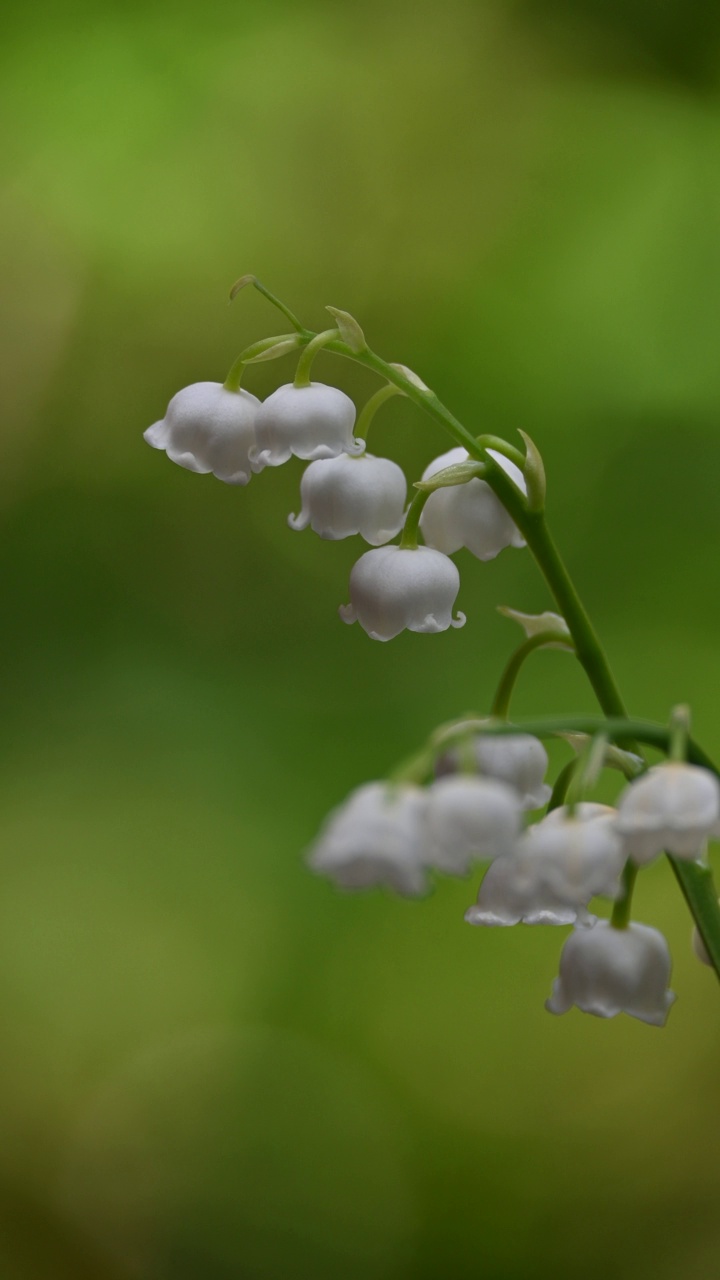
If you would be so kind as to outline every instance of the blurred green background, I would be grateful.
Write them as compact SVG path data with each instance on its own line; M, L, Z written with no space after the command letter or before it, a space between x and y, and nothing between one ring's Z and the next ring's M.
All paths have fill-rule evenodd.
M417 747L437 721L487 706L515 632L494 608L545 609L549 598L527 554L509 551L487 566L460 555L465 630L377 644L336 618L359 547L289 531L302 469L294 462L238 491L173 467L140 438L180 386L223 377L238 349L285 326L256 293L225 305L231 280L254 270L316 329L327 302L357 314L374 349L417 370L470 428L535 437L548 463L551 522L599 627L633 711L663 719L673 701L691 702L698 738L719 756L720 361L720 9L697 0L549 0L341 5L37 0L8 8L2 45L0 223L3 439L0 491L3 606L0 934L0 1275L7 1280L464 1280L470 1277L707 1278L718 1255L718 989L689 953L689 920L664 863L642 875L636 914L669 936L678 1002L663 1033L627 1019L551 1018L544 1012L561 940L557 930L472 931L461 921L476 884L445 882L422 904L375 894L344 897L306 871L301 855L331 805ZM517 693L515 715L594 709L591 697L566 654L536 656ZM449 444L409 406L393 400L374 435L413 477ZM362 401L377 385L369 375L321 355L317 370ZM293 373L289 361L257 367L246 385L263 396Z

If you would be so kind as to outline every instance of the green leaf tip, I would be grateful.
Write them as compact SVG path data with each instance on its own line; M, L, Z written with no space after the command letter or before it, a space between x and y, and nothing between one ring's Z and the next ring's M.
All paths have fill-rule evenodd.
M359 324L351 314L343 310L338 309L328 305L325 309L331 314L336 323L343 342L356 354L367 349L367 343L362 329Z
M519 434L522 438L526 448L526 455L523 469L528 491L528 505L530 512L542 512L545 506L546 486L546 476L543 460L539 450L529 435L520 429Z
M257 284L257 277L252 274L246 274L236 280L230 290L229 297L229 301L232 302L239 292L249 284Z

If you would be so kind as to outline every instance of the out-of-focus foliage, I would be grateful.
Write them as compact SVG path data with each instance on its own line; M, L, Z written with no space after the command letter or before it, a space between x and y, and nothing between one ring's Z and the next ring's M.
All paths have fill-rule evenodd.
M664 1034L630 1022L544 1014L561 938L555 930L471 931L461 920L476 885L443 883L426 903L339 896L305 870L300 855L326 811L352 787L389 769L439 721L472 708L484 713L514 632L493 607L548 608L547 595L527 555L509 551L487 566L461 556L463 632L374 644L336 618L359 547L290 532L285 514L298 509L299 464L292 463L238 491L180 471L140 438L180 385L223 376L241 346L284 327L257 294L224 303L232 279L253 270L317 328L327 302L356 314L376 350L417 370L471 428L532 434L547 459L550 518L603 635L633 711L660 718L680 698L693 704L698 737L720 751L717 567L720 555L720 318L719 13L698 0L408 4L54 3L12 4L0 50L3 447L0 486L3 613L0 931L2 1274L8 1280L396 1280L534 1275L705 1280L720 1246L712 1123L717 1110L717 989L690 954L688 919L666 865L642 875L637 915L669 934L679 998ZM524 675L516 713L592 709L592 699L567 654L547 653ZM393 400L374 429L376 440L414 476L449 444L409 406ZM370 376L321 355L317 370L362 401L376 386ZM253 369L246 384L261 396L292 374L289 360Z

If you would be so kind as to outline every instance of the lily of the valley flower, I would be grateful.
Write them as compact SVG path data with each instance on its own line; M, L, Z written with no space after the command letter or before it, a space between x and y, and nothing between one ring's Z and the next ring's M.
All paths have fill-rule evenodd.
M525 543L516 526L491 488L485 481L475 478L464 484L439 489L430 494L420 518L420 524L426 544L449 555L466 546L480 560L486 561L495 557L508 546L523 547ZM459 446L433 460L425 470L422 477L423 481L430 479L441 470L468 460L470 454ZM487 450L523 493L527 492L525 481L521 471L514 463L493 450Z
M372 546L380 546L395 537L403 525L407 486L405 476L401 468L391 460L364 453L356 457L343 453L336 457L312 462L304 472L301 482L302 509L299 515L289 515L288 522L292 529L301 530L310 526L321 538L335 540L359 534Z
M622 841L616 830L616 815L614 810L605 806L586 804L578 805L574 813L563 808L555 810L543 820L528 829L516 847L515 856L525 864L536 893L547 892L553 900L575 908L586 907L592 897L600 895L615 899L621 891L620 878L626 857Z
M460 580L456 566L448 557L427 547L410 548L383 546L365 553L353 566L349 582L350 603L339 608L340 617L348 624L358 621L371 638L384 641L390 640L405 629L416 632L435 633L464 625L465 615L460 613L453 619L452 610L459 590Z
M366 441L354 439L352 434L356 414L354 402L338 388L314 382L306 386L287 384L280 387L262 403L256 422L257 444L250 454L253 471L259 471L268 466L280 466L293 455L308 461L333 458L344 452L355 455L362 454Z
M505 782L520 795L523 808L530 810L546 805L553 791L544 781L548 766L548 755L541 741L532 735L521 733L494 735L473 732L467 747L475 761L479 774ZM465 759L462 746L443 753L436 763L436 771L439 776L457 771ZM475 723L474 728L483 724L490 726L495 722L487 720ZM462 723L456 726L458 734L462 733Z
M494 861L488 869L480 886L477 903L468 908L464 917L467 923L478 926L509 927L522 923L528 925L566 925L581 922L586 924L595 921L582 907L575 908L553 898L547 887L537 883L530 874L524 861L512 853Z
M720 785L715 775L709 770L686 763L671 761L655 766L629 784L619 799L618 830L622 836L628 853L636 863L646 864L663 852L691 860L698 858L707 837L717 834L720 815Z
M671 970L671 959L666 940L660 932L646 925L632 923L622 929L614 928L609 921L598 921L592 928L577 928L565 943L560 960L559 977L554 981L552 995L545 1005L549 1012L562 1015L574 1006L585 1012L606 1018L613 1017L622 1012L652 1025L663 1026L675 997L668 987Z
M519 835L521 824L521 806L516 792L504 783L475 776L455 775L436 780L427 791L427 830L433 867L451 875L466 875L475 859L493 860L509 853Z
M579 804L573 814L560 807L524 833L509 854L492 865L481 884L477 904L468 909L464 919L474 925L513 925L518 923L558 925L573 923L586 925L594 919L587 912L589 900L598 894L614 898L620 891L620 876L625 859L622 844L614 829L615 811L606 805Z
M171 399L163 419L155 423L144 432L144 439L154 448L165 451L170 460L190 471L202 474L213 474L227 484L246 485L252 475L249 454L255 444L255 425L260 404L256 397L244 390L231 391L216 382L199 382L182 389Z
M308 863L312 869L331 878L340 889L355 890L385 886L404 896L420 896L426 891L427 846L425 832L426 794L420 787L409 784L389 785L383 782L372 782L358 788L328 816L308 856Z

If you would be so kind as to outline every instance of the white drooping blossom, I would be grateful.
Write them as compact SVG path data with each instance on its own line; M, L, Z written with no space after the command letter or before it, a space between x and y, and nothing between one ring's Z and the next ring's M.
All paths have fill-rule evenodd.
M516 847L516 857L526 862L537 892L547 891L554 900L575 908L586 907L592 897L600 895L615 899L621 891L621 876L626 857L622 841L616 829L616 812L603 806L579 804L574 813L563 808L554 811L546 818L528 829Z
M308 863L313 870L330 878L342 889L353 890L385 886L404 896L420 896L426 891L426 871L429 853L425 833L426 793L419 787L406 783L393 785L377 781L362 785L328 816L308 855Z
M475 776L455 775L436 780L427 790L427 832L433 867L450 875L466 875L475 860L493 860L509 853L520 833L522 811L517 793L504 783Z
M599 921L590 928L577 928L564 944L560 960L559 977L554 981L552 995L545 1004L549 1012L562 1015L574 1006L585 1012L606 1018L613 1017L622 1012L652 1025L663 1026L675 997L668 987L671 970L671 959L666 940L660 932L646 925L631 922L625 929L614 928L609 921Z
M465 547L481 560L486 561L495 558L506 546L523 547L525 543L515 524L489 485L483 480L476 478L464 484L438 489L430 494L420 517L420 524L426 544L449 555ZM446 468L467 461L470 456L464 448L458 446L432 461L423 473L422 480L427 480ZM495 451L487 450L523 494L527 492L525 481L521 471L514 463Z
M365 453L357 457L342 453L336 457L312 462L304 472L301 482L302 509L299 515L290 515L287 520L291 528L301 531L309 526L323 539L336 540L359 534L372 546L380 546L395 537L403 525L407 486L403 470L393 461Z
M307 386L282 385L263 402L257 415L256 428L257 444L250 454L253 471L259 471L268 466L280 466L293 455L305 460L330 459L344 452L354 455L362 454L366 441L354 439L352 434L356 413L354 402L338 388L314 382Z
M260 401L245 390L231 391L217 382L199 382L182 389L171 399L163 419L155 423L144 432L144 439L154 448L165 451L170 460L190 471L202 474L213 474L227 484L246 485L251 477L250 453L256 441L255 428Z
M507 927L519 924L536 925L566 925L578 922L588 923L595 919L581 908L568 907L566 903L554 900L546 887L537 884L524 861L511 853L499 858L490 865L480 886L477 902L465 911L465 921L473 925L494 927L501 926Z
M456 566L447 556L424 546L413 549L394 546L384 546L366 552L352 568L349 585L350 603L339 608L340 618L349 625L357 620L371 638L384 641L390 640L405 629L416 632L436 633L465 624L465 615L460 613L453 619L452 611L461 581Z
M494 721L476 721L469 731L469 742L442 755L435 764L438 775L457 771L464 759L465 746L469 750L481 775L505 782L516 790L521 797L523 808L530 810L545 806L553 791L544 781L548 766L548 755L541 741L533 736L525 733L494 735L473 732L479 725L493 726ZM463 726L459 724L456 731L461 735Z
M561 807L522 834L509 855L493 864L481 884L477 904L468 909L465 918L469 923L480 925L550 924L589 923L594 919L587 912L588 903L596 894L615 898L621 889L620 878L625 859L622 844L615 831L615 810L607 806L587 803L578 805L573 815Z
M717 834L720 815L720 783L710 770L682 762L666 762L653 767L629 784L620 796L618 807L618 830L622 836L629 855L638 864L648 863L664 851L678 857L693 860L701 855L705 841L709 836Z

